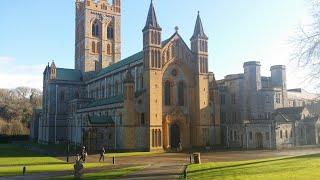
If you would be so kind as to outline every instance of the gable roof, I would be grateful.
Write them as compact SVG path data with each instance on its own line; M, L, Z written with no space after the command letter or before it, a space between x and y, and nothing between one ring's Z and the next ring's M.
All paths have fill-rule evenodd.
M285 119L290 120L300 120L301 118L301 114L305 108L306 107L287 107L285 108L280 108L276 110L276 114L278 114L282 115Z
M89 120L90 124L114 124L114 122L112 118L113 117L107 116L89 116Z
M139 60L143 59L143 51L141 51L137 53L120 61L105 68L100 71L97 75L97 77L101 76L124 66L126 66Z
M82 74L80 70L73 69L57 68L56 69L56 80L69 81L82 81Z
M172 36L167 39L163 41L162 42L161 44L163 48L165 46L176 36L180 39L185 46L188 47L189 51L190 50L189 46L185 43L184 39L182 38L178 32L175 32Z
M106 105L120 103L124 101L124 99L123 95L118 95L120 96L116 96L109 98L96 100L86 106L85 108L89 108L101 106Z

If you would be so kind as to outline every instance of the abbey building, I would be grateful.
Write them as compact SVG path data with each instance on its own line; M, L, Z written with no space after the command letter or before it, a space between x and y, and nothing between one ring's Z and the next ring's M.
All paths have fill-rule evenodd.
M121 60L121 0L115 0L110 4L104 0L96 2L92 0L76 0L76 20L75 69L67 69L56 67L54 62L45 68L43 80L43 102L42 117L39 123L38 141L46 143L56 143L68 141L76 145L84 145L91 151L99 150L102 146L112 150L164 150L181 147L185 149L196 147L214 146L221 143L220 130L220 107L218 92L213 73L208 72L208 38L204 31L200 16L197 16L194 32L190 40L191 49L180 36L177 29L173 35L165 40L162 36L162 29L157 19L153 3L151 2L145 25L142 29L143 43L143 49L129 57Z
M223 146L231 148L265 148L270 149L296 147L294 146L320 144L320 122L319 118L320 106L315 100L317 95L308 93L300 89L287 89L286 67L281 65L271 66L271 77L261 76L259 61L244 62L244 73L239 74L227 75L224 79L216 81L213 73L208 70L208 38L205 32L199 13L196 18L194 32L189 41L182 40L177 28L170 38L162 38L162 28L157 19L156 13L152 0L147 14L145 27L141 27L142 31L143 42L137 42L144 46L140 51L126 58L121 58L121 0L113 0L112 4L105 0L76 0L75 61L75 69L60 68L53 62L45 68L43 75L43 105L42 110L35 110L30 131L31 138L41 143L70 143L75 146L86 146L88 150L93 152L104 147L108 150L142 150L147 151L198 148Z

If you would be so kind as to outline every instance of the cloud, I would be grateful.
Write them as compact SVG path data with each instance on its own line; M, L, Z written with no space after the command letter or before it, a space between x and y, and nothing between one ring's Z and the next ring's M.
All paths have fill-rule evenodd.
M0 57L0 65L1 63L0 70L0 88L12 89L21 86L26 86L28 87L42 89L42 74L45 67L42 65L16 65L15 63L15 59L11 57Z
M1 65L10 63L14 61L16 59L14 57L4 56L0 56L0 63Z

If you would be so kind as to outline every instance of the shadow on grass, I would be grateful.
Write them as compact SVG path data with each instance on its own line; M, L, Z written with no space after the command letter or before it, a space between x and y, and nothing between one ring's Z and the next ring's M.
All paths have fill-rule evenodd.
M276 159L263 160L259 161L259 160L252 162L242 163L233 165L217 167L207 168L191 171L188 174L192 175L194 173L200 173L206 171L210 171L221 170L231 168L235 168L244 166L255 165L266 163L275 162L280 162L284 160L302 159L316 158L320 158L320 154L313 154L311 155L305 155L299 156L287 157Z
M74 163L60 162L38 162L32 163L32 162L27 164L26 163L16 164L2 164L1 163L0 168L3 167L9 167L24 166L30 166L45 165L60 165L65 164L63 165L72 164Z

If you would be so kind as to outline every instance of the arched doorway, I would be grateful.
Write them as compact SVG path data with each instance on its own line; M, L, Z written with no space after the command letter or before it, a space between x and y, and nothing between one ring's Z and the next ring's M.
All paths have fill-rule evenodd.
M260 133L256 133L256 139L257 147L258 149L262 149L263 147L263 135L259 132Z
M178 125L176 124L172 124L170 128L170 144L171 148L179 148L180 138L180 129Z

